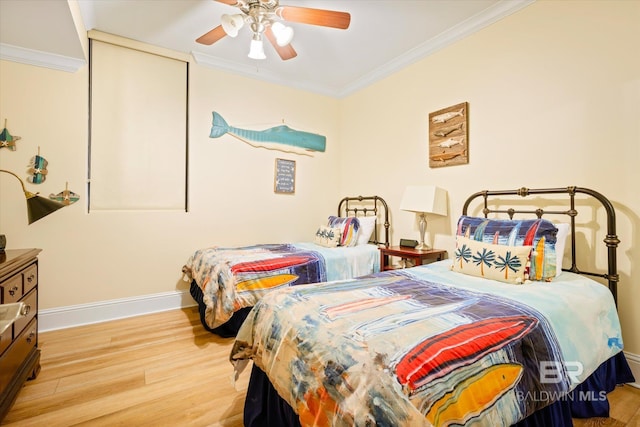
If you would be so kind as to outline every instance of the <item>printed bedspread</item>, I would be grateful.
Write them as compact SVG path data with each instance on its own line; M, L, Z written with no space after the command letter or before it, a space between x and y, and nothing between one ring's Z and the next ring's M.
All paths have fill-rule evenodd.
M593 372L601 363L622 350L621 331L613 300L607 288L588 278L565 272L553 282L519 286L490 281L449 271L450 261L442 261L425 266L380 273L356 280L332 283L320 287L302 286L271 293L256 305L239 331L230 357L238 375L250 359L267 374L273 386L298 414L302 425L385 425L389 426L466 425L509 426L564 396ZM597 399L602 396L580 396Z
M187 279L196 283L202 291L205 308L204 322L211 328L215 328L229 320L235 311L245 307L251 307L268 292L276 288L304 284L347 279L379 271L379 254L375 245L363 245L347 248L325 248L309 243L296 243L292 244L265 244L234 248L223 248L213 247L197 250L188 260L183 269Z

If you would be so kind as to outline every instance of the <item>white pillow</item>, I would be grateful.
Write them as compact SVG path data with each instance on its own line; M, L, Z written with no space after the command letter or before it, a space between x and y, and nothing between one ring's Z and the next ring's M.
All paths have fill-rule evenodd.
M376 216L362 216L358 218L361 227L359 231L356 245L362 245L368 243L373 232L376 224L376 220L377 220Z
M570 228L570 224L566 223L555 223L555 225L558 230L557 235L556 234L557 240L555 245L556 259L556 277L562 273L562 266L566 240L568 236Z

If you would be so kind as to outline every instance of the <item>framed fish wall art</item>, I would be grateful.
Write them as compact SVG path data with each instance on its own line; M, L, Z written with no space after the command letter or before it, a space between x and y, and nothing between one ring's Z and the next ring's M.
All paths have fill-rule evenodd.
M464 102L430 113L429 116L429 166L431 168L464 164L468 164L468 103Z

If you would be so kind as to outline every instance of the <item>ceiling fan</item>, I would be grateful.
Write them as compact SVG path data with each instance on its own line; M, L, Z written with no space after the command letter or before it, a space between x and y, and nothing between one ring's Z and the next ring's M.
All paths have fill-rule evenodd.
M350 24L350 14L345 12L294 6L279 5L279 0L213 0L238 8L241 12L233 15L225 14L221 16L221 24L198 38L196 42L207 45L211 45L226 36L235 37L243 26L247 24L252 33L249 55L251 59L264 59L263 36L265 36L283 60L287 60L296 57L297 53L290 43L293 36L293 29L285 25L280 21L286 21L342 29L347 29Z

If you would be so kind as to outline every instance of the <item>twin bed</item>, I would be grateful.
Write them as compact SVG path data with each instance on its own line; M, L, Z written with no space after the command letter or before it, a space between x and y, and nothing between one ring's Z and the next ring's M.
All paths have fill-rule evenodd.
M210 247L197 250L191 255L182 269L186 280L190 282L190 293L198 305L202 324L209 331L223 337L235 336L240 326L251 309L266 293L278 288L304 284L350 279L380 271L378 244L389 245L389 215L386 201L378 196L356 196L342 198L338 204L337 216L329 216L327 222L319 227L312 241L299 243L279 244L264 244L235 248Z
M355 279L289 287L262 295L238 331L230 357L237 375L253 361L245 405L244 426L327 426L358 425L411 426L415 425L572 426L572 417L608 416L607 394L618 384L635 381L624 356L620 325L616 309L617 282L615 212L610 202L596 191L578 187L537 190L487 191L474 194L466 200L456 233L456 248L452 259L413 268L375 273ZM576 203L590 207L587 211L606 214L607 272L579 271L576 264ZM555 206L557 195L568 196L568 208L558 210L501 208L512 196L536 196L535 205ZM568 217L565 227L546 219L542 215ZM563 262L565 239L569 245L570 262ZM470 216L469 206L480 198L484 201ZM534 219L513 219L514 214L536 214ZM595 226L592 217L578 224ZM606 280L608 288L588 276ZM505 212L510 219L496 218Z

